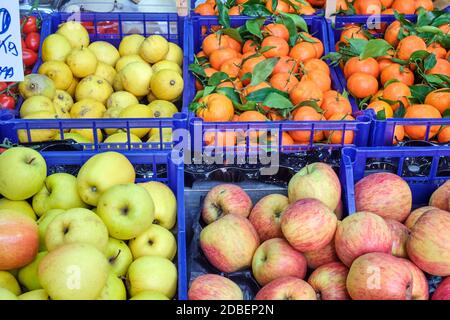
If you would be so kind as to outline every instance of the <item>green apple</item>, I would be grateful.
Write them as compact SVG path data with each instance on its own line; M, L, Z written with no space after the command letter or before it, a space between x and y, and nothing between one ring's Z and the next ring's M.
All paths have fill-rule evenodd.
M16 295L22 294L21 293L21 289L16 279L10 272L4 271L0 271L0 288L2 288L6 289Z
M52 222L54 218L60 214L65 212L65 210L59 209L54 209L48 211L38 219L37 224L38 224L39 238L39 251L47 251L47 249L45 243L45 235L48 225Z
M170 300L170 299L161 293L156 291L144 291L132 297L130 300Z
M50 252L44 257L39 266L38 272L39 280L42 286L53 300L95 300L100 294L106 284L110 268L103 253L93 246L85 243L76 243L64 245Z
M78 192L84 202L93 206L97 206L98 201L101 194L111 187L119 184L130 183L134 183L135 179L135 171L133 166L125 156L116 152L104 152L91 157L81 168L77 176L77 186Z
M154 218L154 205L151 197L147 191L142 187L135 184L130 183L128 184L122 184L111 187L102 194L99 199L97 209L97 214L103 221L107 227L110 235L116 239L127 240L134 238L151 226Z
M35 259L31 263L24 267L19 270L18 277L19 282L29 290L33 290L42 289L42 287L39 282L38 275L38 267L43 258L47 255L47 251L39 252Z
M154 181L139 184L147 190L150 194L154 203L155 207L155 218L154 223L160 225L165 228L169 230L173 228L176 222L177 212L177 203L176 198L174 194L170 188L166 185L160 182Z
M48 250L51 251L62 245L72 243L85 243L93 245L100 251L105 252L108 241L108 231L104 223L96 214L89 210L84 208L76 208L74 209L70 209L56 216L50 224L48 225L45 236L45 243Z
M10 200L6 198L2 198L1 200L0 198L0 210L4 209L8 209L13 210L26 215L35 220L37 219L36 215L31 206L27 201L23 200L13 201L15 200Z
M37 289L39 290L35 290L27 292L19 296L19 300L49 300L48 294L47 294L45 290L41 289Z
M129 246L133 255L134 259L136 259L142 256L157 256L172 260L176 254L177 248L177 243L175 238L173 234L168 230L158 225L153 224L153 225L138 236L129 242Z
M173 298L176 292L177 286L177 270L175 265L169 260L164 258L153 256L144 256L133 261L128 270L127 279L127 283L130 295L133 297L141 292L150 290L160 292L169 298Z
M132 253L127 245L124 241L109 237L107 246L106 251L106 256L109 263L111 265L112 271L116 273L116 275L120 277L126 275L128 268L131 263L133 259Z
M106 284L101 293L97 299L98 300L126 300L126 290L125 286L123 282L114 272L110 271L107 280Z
M63 209L65 210L73 208L85 208L89 207L81 200L77 190L77 179L72 175L65 173L56 173L47 177L42 188L33 198L32 202L33 208L37 215L40 216L52 209Z
M8 290L3 288L0 288L0 301L3 300L18 300L18 297Z
M15 147L7 150L0 155L0 194L11 200L25 200L31 197L35 194L42 188L47 172L47 167L44 158L36 151L32 149L23 147Z

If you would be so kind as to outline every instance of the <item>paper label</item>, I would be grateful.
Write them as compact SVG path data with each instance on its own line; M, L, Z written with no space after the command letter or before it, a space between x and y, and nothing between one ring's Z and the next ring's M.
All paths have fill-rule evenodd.
M19 1L1 1L0 4L0 82L16 82L23 81L24 75L22 56L20 20Z

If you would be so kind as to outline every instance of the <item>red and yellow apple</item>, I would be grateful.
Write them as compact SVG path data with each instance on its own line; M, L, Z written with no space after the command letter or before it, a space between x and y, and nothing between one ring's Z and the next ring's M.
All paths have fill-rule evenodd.
M239 186L231 184L220 184L210 190L205 198L202 211L202 217L206 224L210 224L223 216L229 214L233 214L248 217L252 208L252 201L246 192Z
M281 227L283 234L290 244L297 250L301 252L305 252L320 249L324 247L332 241L337 225L337 220L336 216L330 208L320 201L316 199L303 199L290 204L286 209L281 220Z
M316 269L309 277L308 282L314 289L316 292L318 300L349 300L350 298L346 288L346 281L349 269L343 264L339 262L333 262L328 264L323 265Z
M188 299L191 300L243 300L243 293L239 286L231 280L222 276L213 274L206 274L198 277L193 281L189 289L188 294Z
M260 243L258 235L253 226L248 219L242 216L233 214L227 214L218 220L213 222L204 228L200 234L200 245L205 256L212 265L223 272L234 272L242 269L251 266L253 255Z
M303 254L292 248L286 240L279 238L274 238L266 241L260 245L253 256L252 265L253 274L258 283L263 286L271 281L284 276L293 276L302 279L306 276L307 266L306 260Z
M447 180L444 184L434 191L434 192L430 198L429 205L446 211L450 211L450 180Z
M282 237L281 224L281 216L289 204L289 200L286 196L278 194L271 194L258 201L251 211L249 219L257 231L261 241L264 241L269 239Z
M376 252L372 252L361 256L356 259L351 266L348 274L346 284L349 294L353 300L412 300L413 277L409 269L400 257L398 258L386 253Z
M36 222L31 218L23 214L10 210L0 210L0 270L9 270L23 267L33 261L38 252L39 242L38 226Z
M430 274L438 276L450 276L450 213L439 209L435 209L424 213L417 221L412 228L407 243L407 252L410 259L415 264L422 270Z
M376 173L365 177L355 184L355 203L357 211L365 211L374 213L384 218L388 218L403 222L410 213L412 204L412 194L408 184L400 177L391 173Z
M338 225L335 237L335 247L338 257L346 266L350 267L355 259L362 255L372 252L378 252L391 253L392 240L389 228L383 218L375 214L368 212L359 212L347 217Z
M288 185L288 195L290 203L293 203L298 200L311 198L319 200L333 211L336 209L341 198L341 187L339 179L332 167L324 163L315 163L308 165L303 168L293 176Z
M301 279L293 277L283 277L272 281L263 287L257 294L255 298L257 300L317 300L315 291L307 282Z
M430 206L426 206L417 209L411 212L404 223L405 226L409 229L411 229L419 218L424 214L424 213L437 208Z

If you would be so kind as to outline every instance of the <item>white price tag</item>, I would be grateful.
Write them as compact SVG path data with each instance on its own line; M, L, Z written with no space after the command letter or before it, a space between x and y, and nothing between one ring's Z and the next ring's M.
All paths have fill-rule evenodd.
M14 82L23 81L24 75L22 56L21 39L20 20L19 1L14 0L12 1L1 1L0 4L0 81Z

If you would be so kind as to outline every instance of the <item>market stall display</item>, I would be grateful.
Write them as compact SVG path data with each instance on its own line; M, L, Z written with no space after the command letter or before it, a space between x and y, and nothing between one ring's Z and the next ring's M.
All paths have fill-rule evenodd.
M242 314L229 302L219 302L223 312L247 315L247 307L264 306L273 314L274 300L450 300L450 281L450 46L450 7L443 9L439 1L379 0L244 0L158 1L136 0L98 1L29 1L20 2L22 11L31 6L34 11L22 18L25 80L17 84L0 82L0 300L209 300L195 307L198 302L171 301L178 315L217 314L210 300L241 300ZM0 8L0 20L8 24L8 10ZM13 63L21 67L20 54ZM19 11L14 7L17 27Z

